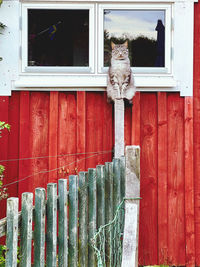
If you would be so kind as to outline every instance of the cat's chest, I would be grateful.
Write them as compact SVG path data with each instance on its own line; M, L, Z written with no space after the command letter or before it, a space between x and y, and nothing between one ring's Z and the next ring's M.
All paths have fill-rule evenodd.
M118 61L113 61L111 67L112 65L112 70L117 74L127 73L125 72L129 71L130 68L128 62Z

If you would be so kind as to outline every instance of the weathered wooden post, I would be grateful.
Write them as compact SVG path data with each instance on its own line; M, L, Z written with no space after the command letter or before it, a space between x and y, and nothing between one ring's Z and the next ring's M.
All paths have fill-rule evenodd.
M122 99L115 99L114 105L115 115L115 151L114 156L115 158L119 158L122 156L124 156L124 100Z
M140 146L126 146L126 154L125 177L125 183L126 187L125 192L125 224L124 229L123 250L122 263L122 267L134 267L138 266L138 241L139 219L139 208L140 186ZM134 198L138 198L137 200Z

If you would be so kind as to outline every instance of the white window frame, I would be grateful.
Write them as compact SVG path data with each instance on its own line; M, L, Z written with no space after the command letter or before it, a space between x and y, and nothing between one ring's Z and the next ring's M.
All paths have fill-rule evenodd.
M132 69L133 73L138 74L150 74L154 75L167 74L171 74L172 72L172 59L171 55L172 47L172 34L171 30L172 4L153 4L143 3L139 4L137 3L129 4L131 3L127 4L100 4L99 7L99 24L98 22L100 37L99 35L100 52L97 54L99 55L98 62L98 72L101 73L105 73L108 71L108 67L104 67L104 14L104 10L148 10L160 10L165 11L165 67L133 67Z
M55 3L55 0L21 0L18 5L18 9L15 10L15 14L21 18L22 23L19 23L19 34L20 52L15 55L15 59L11 58L7 61L11 66L17 74L8 82L9 76L5 76L7 80L1 82L7 84L9 89L14 90L81 90L103 91L106 90L107 82L107 73L104 73L103 62L103 19L102 12L103 8L109 9L117 9L115 8L125 9L128 7L131 9L139 8L150 9L165 9L167 13L165 15L167 20L165 37L167 46L165 45L166 55L170 62L166 62L167 71L163 68L157 68L158 70L150 68L133 68L133 72L136 86L138 91L158 91L179 92L183 96L192 96L193 92L193 35L194 13L194 3L196 0L144 0L126 0L126 3L122 0L94 0L89 1L83 0L73 0L75 1L61 0ZM27 40L27 8L62 9L89 9L89 40L90 46L89 51L89 68L79 67L31 67L27 66L28 41ZM13 62L19 62L18 66L13 67ZM17 34L16 29L12 33ZM5 60L8 55L4 55ZM7 47L11 44L5 44Z
M50 3L51 4L43 3L41 4L23 4L22 7L22 59L21 64L22 70L21 68L22 73L59 73L94 73L94 33L93 35L94 29L94 5L88 4L80 5L76 3L74 4L68 4L64 3L60 4ZM49 9L57 10L61 9L72 10L88 10L89 12L89 67L81 66L54 66L50 67L42 66L28 66L28 10L30 9L36 9L34 10L41 9Z

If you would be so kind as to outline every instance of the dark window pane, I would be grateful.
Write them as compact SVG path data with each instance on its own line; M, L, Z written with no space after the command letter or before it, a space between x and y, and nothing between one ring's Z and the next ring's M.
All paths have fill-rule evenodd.
M68 10L28 9L28 66L88 66L89 62L89 10Z
M129 54L130 58L131 66L136 67L165 67L165 10L104 10L104 66L108 66L110 61L111 52L111 48L110 46L111 40L115 43L122 43L127 39L129 43Z

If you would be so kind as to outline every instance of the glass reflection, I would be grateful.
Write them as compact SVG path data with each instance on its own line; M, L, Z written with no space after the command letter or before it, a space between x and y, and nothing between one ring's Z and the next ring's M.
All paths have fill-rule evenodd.
M122 43L126 40L128 40L129 46L129 54L130 58L131 66L136 67L165 67L165 10L104 10L104 66L109 66L110 59L111 53L111 49L110 44L111 40L115 43Z

